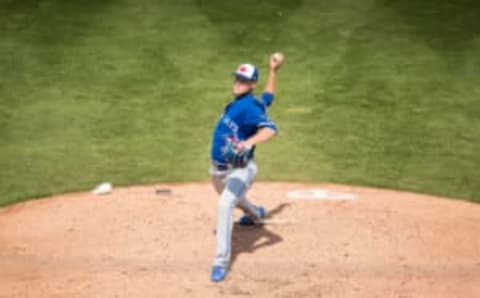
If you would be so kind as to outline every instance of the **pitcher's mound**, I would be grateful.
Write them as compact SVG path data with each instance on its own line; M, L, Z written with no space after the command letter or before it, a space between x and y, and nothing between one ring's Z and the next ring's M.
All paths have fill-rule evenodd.
M209 281L210 267L214 252L217 197L209 184L164 185L115 189L111 195L101 196L85 193L32 201L0 209L0 297L228 297L233 296L285 297L480 297L480 205L461 201L440 199L416 194L332 185L316 185L281 183L256 183L249 195L254 202L265 206L271 213L263 227L235 227L233 235L233 265L225 283L214 284Z

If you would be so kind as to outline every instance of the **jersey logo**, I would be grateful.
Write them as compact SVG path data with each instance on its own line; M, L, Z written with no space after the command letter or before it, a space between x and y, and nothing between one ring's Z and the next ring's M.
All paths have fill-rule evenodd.
M239 126L237 123L228 116L224 114L222 122L230 129L231 129L234 134L236 135L238 134Z

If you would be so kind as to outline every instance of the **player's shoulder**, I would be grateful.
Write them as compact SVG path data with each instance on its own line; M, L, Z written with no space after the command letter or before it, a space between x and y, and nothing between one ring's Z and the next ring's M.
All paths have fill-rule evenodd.
M265 105L263 101L257 96L253 94L252 94L248 97L247 102L248 100L248 105L255 109L259 109L263 110L265 109Z
M266 108L263 102L252 93L245 96L240 100L236 101L236 109L240 109L247 112L264 112Z

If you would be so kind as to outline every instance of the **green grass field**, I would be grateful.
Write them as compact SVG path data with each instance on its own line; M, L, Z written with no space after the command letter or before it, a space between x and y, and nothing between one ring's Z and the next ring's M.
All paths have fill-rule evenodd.
M287 60L280 76L277 100L270 113L280 128L280 137L258 149L261 180L326 181L394 188L476 200L480 201L480 2L473 0L437 0L411 1L393 0L325 1L255 0L233 1L210 0L32 1L0 0L0 204L61 192L90 189L99 182L110 181L116 185L141 184L169 181L204 180L208 178L209 146L213 125L230 97L231 73L238 63L248 61L259 64L264 74L269 53L278 50L285 52Z

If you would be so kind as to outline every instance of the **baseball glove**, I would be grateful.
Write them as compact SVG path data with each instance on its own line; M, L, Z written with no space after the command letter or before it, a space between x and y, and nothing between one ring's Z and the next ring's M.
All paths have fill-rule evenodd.
M251 153L252 149L240 145L240 141L238 139L231 137L226 139L225 145L222 149L223 156L226 162L230 164L235 168L242 168L246 166L251 157Z

